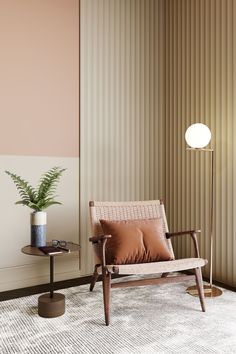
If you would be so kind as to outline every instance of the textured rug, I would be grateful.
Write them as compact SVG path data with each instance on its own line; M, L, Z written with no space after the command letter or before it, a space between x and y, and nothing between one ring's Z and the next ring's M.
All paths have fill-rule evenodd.
M42 353L116 354L145 353L149 354L188 353L208 353L231 354L236 353L236 293L225 290L223 296L213 299L206 299L207 312L202 314L198 298L192 297L185 293L187 283L169 284L158 286L118 289L112 289L111 323L109 327L105 327L104 320L101 283L97 283L93 293L88 292L88 285L61 290L66 296L66 312L63 316L52 319L40 318L37 314L37 295L6 301L0 303L0 354L27 353L37 354Z

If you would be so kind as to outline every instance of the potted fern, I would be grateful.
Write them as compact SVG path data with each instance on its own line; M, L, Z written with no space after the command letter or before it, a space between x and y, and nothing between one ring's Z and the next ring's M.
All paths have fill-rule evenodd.
M28 207L34 210L31 214L31 245L37 247L46 246L46 213L44 210L50 206L56 204L62 204L55 200L55 193L57 185L61 176L65 169L58 167L54 167L42 175L36 188L32 187L29 183L21 177L15 174L8 171L5 171L12 179L16 186L21 198L22 199L18 201L14 204L20 204Z

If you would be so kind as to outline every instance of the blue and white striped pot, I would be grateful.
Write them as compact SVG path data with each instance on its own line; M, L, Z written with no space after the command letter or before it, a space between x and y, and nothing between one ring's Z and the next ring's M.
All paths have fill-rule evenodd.
M41 247L46 245L46 212L34 212L32 213L31 214L31 246L37 247Z

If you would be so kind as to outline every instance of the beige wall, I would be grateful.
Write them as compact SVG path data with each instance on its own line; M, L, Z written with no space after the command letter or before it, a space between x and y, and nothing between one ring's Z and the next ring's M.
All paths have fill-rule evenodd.
M19 199L14 184L3 170L14 171L35 185L42 173L54 166L60 166L68 168L61 179L57 192L58 198L64 205L58 206L53 206L48 209L47 239L59 238L79 242L79 107L79 0L0 0L0 119L1 123L0 134L0 165L1 183L0 187L1 203L1 243L0 272L0 291L34 285L48 282L49 270L48 259L26 256L20 252L21 248L30 243L30 230L29 219L30 209L13 204ZM57 257L55 268L56 280L74 278L80 276L78 257L74 256Z
M154 51L153 43L155 35L159 35L158 19L154 19L155 9L162 12L162 2L138 0L134 1L130 0L121 1L113 0L81 0L81 153L80 157L81 165L80 191L81 195L81 224L82 246L84 254L82 269L86 273L92 270L92 260L90 247L87 242L90 232L88 220L88 200L139 200L153 198L156 185L163 180L161 169L154 177L154 169L156 165L161 166L155 142L163 139L156 113L163 109L158 99L160 85L154 86L154 79L158 83L159 72L156 65L159 61L159 55L158 50Z
M191 124L197 122L204 122L210 127L213 136L212 145L215 150L216 161L215 172L216 178L214 212L214 241L213 254L214 258L213 277L218 280L228 284L236 286L235 260L236 256L235 200L236 192L235 184L236 178L235 119L236 108L235 104L236 72L235 68L236 56L236 29L235 25L236 3L232 0L216 0L212 1L204 0L166 0L165 5L163 35L166 41L164 54L166 63L163 67L165 79L165 103L166 109L165 116L166 134L165 171L166 175L165 194L171 229L196 228L202 228L200 240L201 255L209 259L209 249L210 227L209 221L210 195L210 160L208 154L186 152L186 145L184 139L185 130ZM179 256L186 256L190 250L190 242L184 239L175 246Z
M213 134L212 145L215 149L216 159L216 173L214 229L214 278L235 286L236 282L235 265L236 254L234 204L236 190L234 186L236 159L234 144L235 126L234 120L235 108L235 71L233 66L236 50L236 31L233 19L235 15L236 8L234 0L150 0L146 1L81 0L81 89L81 211L83 246L85 250L88 246L86 238L89 233L87 209L88 199L119 200L158 198L162 197L165 202L171 230L201 228L200 247L202 257L209 258L210 156L206 154L194 154L187 152L184 137L185 130L191 124L198 121L208 124ZM178 256L186 256L193 252L190 240L184 238L174 245ZM87 249L87 259L83 264L84 269L91 270L90 249ZM204 275L209 275L207 267Z

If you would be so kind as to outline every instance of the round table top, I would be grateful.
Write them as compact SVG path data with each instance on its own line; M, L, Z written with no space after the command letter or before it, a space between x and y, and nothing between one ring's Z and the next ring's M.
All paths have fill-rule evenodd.
M49 255L42 252L38 247L34 247L30 245L27 245L21 249L21 252L28 255L37 256L49 256ZM62 250L62 253L51 254L51 256L56 256L65 254L69 254L73 252L78 252L80 249L80 245L77 244L72 242L67 242L67 244L65 248L69 249L69 252L65 251ZM52 246L51 242L47 242L47 246Z

